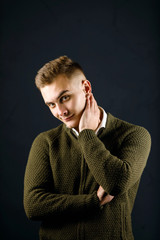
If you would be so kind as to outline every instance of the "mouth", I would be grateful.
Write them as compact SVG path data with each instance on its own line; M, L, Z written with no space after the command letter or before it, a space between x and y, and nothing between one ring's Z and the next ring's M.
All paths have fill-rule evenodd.
M66 122L67 122L71 120L73 118L74 114L72 115L71 116L64 119L62 120Z

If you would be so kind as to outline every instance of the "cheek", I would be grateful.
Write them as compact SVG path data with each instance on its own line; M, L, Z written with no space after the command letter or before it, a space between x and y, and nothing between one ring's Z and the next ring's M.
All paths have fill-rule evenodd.
M58 117L55 109L50 109L51 112L53 116L57 118Z
M78 112L80 112L84 109L86 101L86 100L84 96L80 96L82 97L77 98L74 104L75 108Z

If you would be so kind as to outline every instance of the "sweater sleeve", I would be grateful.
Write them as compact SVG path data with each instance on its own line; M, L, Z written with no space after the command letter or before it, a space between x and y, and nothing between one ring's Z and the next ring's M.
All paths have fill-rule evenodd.
M42 144L42 139L40 134L33 143L30 151L28 160L25 172L24 181L24 199L23 197L24 207L25 211L28 218L34 220L43 220L49 217L64 217L69 215L74 216L81 213L82 214L93 208L99 208L99 203L98 198L95 191L91 194L81 195L57 194L54 190L54 186L53 179L48 153L48 147L46 142Z
M110 152L100 139L96 135L93 130L86 129L81 132L79 136L79 140L84 156L89 168L98 184L102 186L106 192L114 196L125 192L137 182L140 178L145 167L150 150L151 144L151 139L150 135L146 129L142 127L135 126L134 131L130 132L125 138L122 142L120 148L115 156L110 153Z

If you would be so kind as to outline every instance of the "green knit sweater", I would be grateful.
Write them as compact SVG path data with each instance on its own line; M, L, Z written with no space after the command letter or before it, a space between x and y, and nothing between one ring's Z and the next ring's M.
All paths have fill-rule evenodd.
M151 141L150 135L145 128L128 123L117 118L108 113L107 123L105 128L103 128L97 136L93 130L86 129L80 132L78 139L71 130L63 124L56 128L40 134L36 138L33 143L30 152L28 162L26 167L24 183L24 206L26 214L29 219L38 220L42 221L39 234L41 240L125 240L133 240L131 217L134 202L142 173L146 164L148 156L150 151ZM101 207L96 192L100 185L107 191L105 192L115 196L111 202Z

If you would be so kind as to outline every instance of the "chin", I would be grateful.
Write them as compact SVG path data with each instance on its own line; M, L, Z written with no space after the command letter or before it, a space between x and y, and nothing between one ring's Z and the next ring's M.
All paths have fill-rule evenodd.
M74 129L78 128L78 123L74 122L70 121L72 122L65 123L68 128L76 128Z

